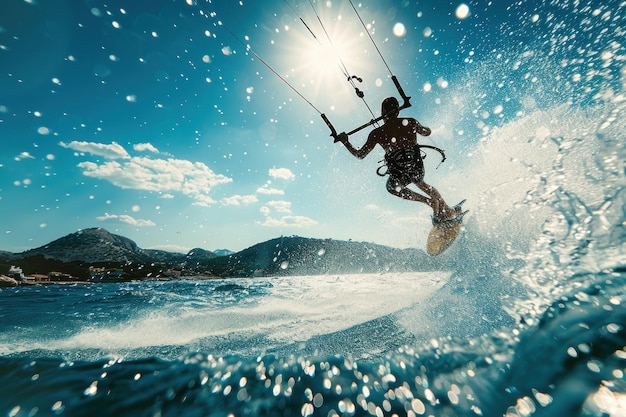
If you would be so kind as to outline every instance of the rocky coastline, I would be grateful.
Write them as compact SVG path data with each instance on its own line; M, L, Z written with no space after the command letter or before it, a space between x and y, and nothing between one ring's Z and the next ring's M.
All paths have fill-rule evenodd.
M364 242L284 236L260 243L238 252L215 253L199 248L193 249L187 253L173 253L157 250L143 249L130 239L110 233L104 229L95 228L81 230L34 249L19 253L0 251L0 287L37 284L42 285L65 283L70 284L82 282L95 283L147 280L248 278L268 276L403 272L416 272L453 269L454 264L458 261L458 250L451 250L445 256L435 259L419 249L410 248L400 249ZM462 240L455 249L462 247Z

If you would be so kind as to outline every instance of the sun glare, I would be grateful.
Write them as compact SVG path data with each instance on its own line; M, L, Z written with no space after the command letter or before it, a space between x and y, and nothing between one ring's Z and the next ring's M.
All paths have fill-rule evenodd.
M354 22L346 22L334 8L326 8L320 18L324 26L311 24L319 22L315 15L304 18L307 22L307 26L300 24L301 30L296 30L296 25L290 29L290 39L289 52L285 58L292 69L289 77L304 89L305 94L315 100L322 99L334 106L342 106L345 100L354 101L354 87L348 82L348 78L359 88L361 79L368 66L367 48L368 44L362 35L363 29Z
M345 58L349 61L350 57L346 53L345 48L342 48L341 45L328 44L320 44L316 43L308 48L303 48L302 52L301 60L305 65L311 74L323 79L337 75L337 70L342 71L341 61Z

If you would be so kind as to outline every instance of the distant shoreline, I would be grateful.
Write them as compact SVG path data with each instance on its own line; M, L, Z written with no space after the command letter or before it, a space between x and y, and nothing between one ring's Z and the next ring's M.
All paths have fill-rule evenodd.
M196 276L162 277L151 277L115 280L91 280L87 281L83 280L59 281L21 281L4 275L0 275L0 288L28 287L33 286L64 285L84 285L105 284L129 282L158 281L196 280L204 281L209 280L222 280L227 278L215 276L201 275Z

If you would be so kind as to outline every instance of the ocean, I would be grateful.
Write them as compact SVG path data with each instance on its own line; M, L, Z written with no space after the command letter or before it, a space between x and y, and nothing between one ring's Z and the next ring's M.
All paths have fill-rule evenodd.
M536 315L531 312L526 293L519 288L501 302L488 292L492 286L485 277L471 279L457 272L310 276L250 279L149 281L123 283L32 286L0 290L0 414L8 416L58 415L173 416L187 415L220 416L424 416L626 416L626 332L626 275L623 268L568 276L570 290L552 288L559 295ZM505 312L525 309L529 312L514 318ZM498 292L509 286L500 284Z

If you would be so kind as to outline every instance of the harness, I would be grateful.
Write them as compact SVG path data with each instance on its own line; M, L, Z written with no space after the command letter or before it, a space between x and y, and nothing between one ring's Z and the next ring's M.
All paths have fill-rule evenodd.
M390 153L386 154L384 160L379 162L384 162L384 164L377 168L376 172L380 177L388 175L398 179L415 180L421 180L424 175L424 169L423 160L427 157L426 152L422 151L423 148L433 149L440 153L442 157L440 164L444 162L446 158L445 153L442 149L428 145L420 145L418 144L413 147L406 149L400 149Z

